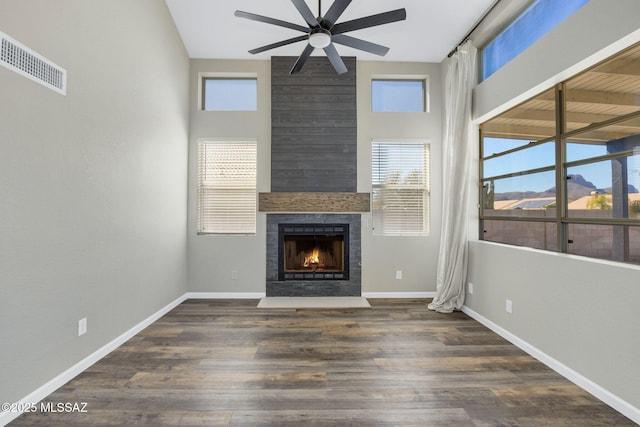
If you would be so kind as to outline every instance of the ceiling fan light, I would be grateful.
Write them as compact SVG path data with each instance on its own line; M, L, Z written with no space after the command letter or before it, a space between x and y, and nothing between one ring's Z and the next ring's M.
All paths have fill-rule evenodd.
M316 32L309 35L309 44L315 48L324 48L328 46L331 42L331 36L329 33L321 32Z

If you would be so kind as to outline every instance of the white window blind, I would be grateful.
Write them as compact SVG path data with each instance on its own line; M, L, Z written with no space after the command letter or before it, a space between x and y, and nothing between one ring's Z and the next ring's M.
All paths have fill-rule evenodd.
M424 142L372 142L372 207L374 235L391 235L396 236L427 235L429 231L429 172L428 168L429 160L429 145Z
M226 234L255 234L256 230L256 142L235 142L201 141L199 145L198 216L198 233Z

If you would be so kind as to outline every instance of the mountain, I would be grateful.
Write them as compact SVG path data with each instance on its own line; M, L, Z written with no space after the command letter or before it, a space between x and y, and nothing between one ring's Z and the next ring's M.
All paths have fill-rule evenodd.
M590 195L594 190L602 194L611 193L612 189L610 188L604 189L596 187L592 182L588 181L580 174L570 175L570 176L567 182L567 192L569 200L575 200ZM496 201L507 200L519 200L533 198L555 197L556 193L556 188L554 187L542 192L527 191L521 192L512 192L496 193L494 200ZM629 185L628 193L637 193L640 191L632 185Z
M607 192L603 189L599 189L591 182L586 180L582 175L577 174L575 175L569 175L569 178L567 182L567 198L570 200L576 200L589 195L593 192L596 191L601 194Z

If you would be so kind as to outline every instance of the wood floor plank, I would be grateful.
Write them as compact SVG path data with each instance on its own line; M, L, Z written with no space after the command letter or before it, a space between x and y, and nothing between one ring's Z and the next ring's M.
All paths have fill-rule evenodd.
M280 427L319 426L326 427L337 426L342 427L346 425L386 426L396 426L409 427L414 426L475 427L473 422L463 409L459 409L437 410L331 410L321 411L317 410L295 411L275 411L263 412L259 411L241 412L234 412L229 426L276 426Z
M187 300L44 400L44 404L86 402L86 413L42 412L22 414L10 426L107 426L112 425L185 426L454 426L486 427L491 426L631 426L635 424L463 313L441 314L426 310L426 299L371 299L371 309L256 309L257 300Z

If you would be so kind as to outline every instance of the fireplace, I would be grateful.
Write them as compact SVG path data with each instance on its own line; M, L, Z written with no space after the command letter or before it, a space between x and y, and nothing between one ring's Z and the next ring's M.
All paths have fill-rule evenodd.
M291 213L267 214L266 296L361 296L361 214L340 213L336 214L302 213Z
M278 224L278 280L349 280L349 224Z

